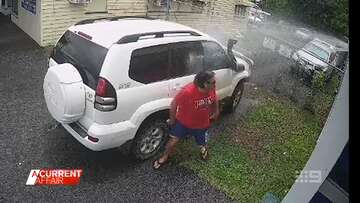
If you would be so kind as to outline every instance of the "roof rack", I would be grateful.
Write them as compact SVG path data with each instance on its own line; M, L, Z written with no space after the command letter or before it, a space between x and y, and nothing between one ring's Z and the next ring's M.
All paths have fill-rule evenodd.
M91 19L86 19L78 22L74 25L78 25L94 23L96 21L102 20L115 21L121 19L142 19L155 20L155 18L147 17L149 16L117 16L113 17L106 17Z
M152 35L154 35L154 38L163 38L165 34L189 34L193 36L200 36L202 35L194 31L188 31L184 30L182 31L172 31L154 32L142 33L138 34L128 35L121 38L117 43L118 44L124 44L133 42L137 42L138 41L140 37Z

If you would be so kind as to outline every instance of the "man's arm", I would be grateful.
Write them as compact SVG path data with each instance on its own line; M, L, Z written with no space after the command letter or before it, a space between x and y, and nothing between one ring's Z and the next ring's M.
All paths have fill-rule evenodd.
M175 124L176 114L177 110L177 106L176 99L174 98L171 103L170 106L169 117L170 117L169 121L169 125L171 126Z
M183 91L185 90L181 90L181 91L177 93L177 94L173 99L170 105L169 118L169 123L167 123L171 126L174 125L176 120L176 116L178 108L179 105L183 104L186 97L186 92Z

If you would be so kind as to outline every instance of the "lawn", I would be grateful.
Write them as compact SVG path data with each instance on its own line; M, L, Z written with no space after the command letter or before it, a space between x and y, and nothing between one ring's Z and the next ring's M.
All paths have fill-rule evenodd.
M213 137L209 143L211 157L206 163L200 160L198 150L193 140L187 140L181 143L173 160L181 165L191 169L218 189L225 192L228 196L239 202L261 202L263 197L267 192L271 192L282 200L296 179L297 172L302 170L310 156L316 144L317 139L321 131L323 123L320 118L298 106L288 99L275 96L265 91L258 90L253 96L259 98L260 103L250 111L243 117L236 120L232 120L220 134Z

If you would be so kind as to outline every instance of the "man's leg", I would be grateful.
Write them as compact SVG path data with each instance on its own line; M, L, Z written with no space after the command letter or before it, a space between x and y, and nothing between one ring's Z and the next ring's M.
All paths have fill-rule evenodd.
M200 151L201 157L203 160L207 160L208 156L208 149L206 145L204 146L200 146Z
M192 133L195 138L196 142L199 147L201 156L202 159L205 160L208 158L208 154L207 139L208 134L207 129L196 129L192 130Z
M178 122L176 122L175 126L172 128L170 133L170 137L167 143L166 142L165 150L164 154L157 160L154 163L154 168L156 169L160 168L162 164L166 162L170 156L172 156L175 152L176 148L176 144L180 141L180 139L184 138L187 133L187 128L180 123Z
M170 136L170 138L167 143L165 149L165 150L164 154L157 160L161 163L159 164L166 162L169 157L170 156L171 156L175 153L176 147L175 147L177 143L178 143L180 139L174 136Z

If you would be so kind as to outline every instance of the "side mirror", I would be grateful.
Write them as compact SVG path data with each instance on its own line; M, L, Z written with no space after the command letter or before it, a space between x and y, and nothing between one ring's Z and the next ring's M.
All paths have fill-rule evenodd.
M236 70L237 66L236 68L237 64L233 51L232 50L232 49L237 42L237 40L231 39L228 40L227 49L227 53L230 58L230 60L234 63L235 63L233 68L236 72L235 68Z
M233 39L229 39L228 42L227 47L227 51L229 55L233 56L232 50L234 45L237 43L237 40Z
M241 72L245 70L245 66L242 64L236 64L235 68L234 66L234 71L237 72Z

